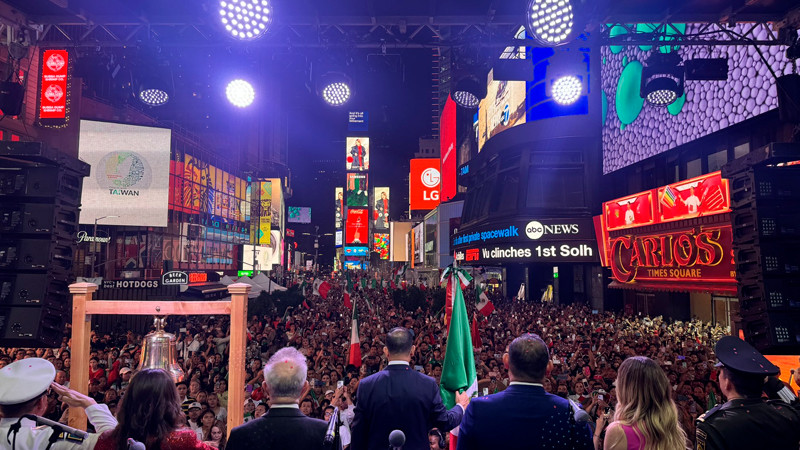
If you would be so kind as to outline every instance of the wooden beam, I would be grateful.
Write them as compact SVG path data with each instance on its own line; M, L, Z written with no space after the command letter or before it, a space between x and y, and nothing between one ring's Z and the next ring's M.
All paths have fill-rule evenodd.
M98 300L86 305L86 314L112 315L117 314L142 315L229 315L231 311L231 301L199 301L195 302L179 301L138 301Z
M71 352L70 388L88 396L91 319L86 312L86 307L92 303L93 293L98 289L97 285L90 283L78 283L68 286L73 297L72 314L72 332L70 348ZM69 408L68 426L83 430L87 429L87 418L83 409L79 408Z
M230 332L231 338L229 344L229 363L227 431L229 435L233 428L242 424L244 415L244 390L246 381L245 376L246 356L245 352L246 346L247 318L248 294L252 287L243 283L236 283L227 287L231 295L231 309L230 313L231 319Z

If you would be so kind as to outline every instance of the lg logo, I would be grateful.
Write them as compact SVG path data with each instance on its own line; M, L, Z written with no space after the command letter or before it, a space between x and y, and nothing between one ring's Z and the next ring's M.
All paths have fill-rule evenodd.
M427 168L422 172L421 177L421 181L424 186L428 188L432 188L437 187L440 183L440 173L437 169L433 168Z
M525 230L527 237L533 240L536 240L542 237L545 231L543 226L540 222L536 221L531 221L526 225Z

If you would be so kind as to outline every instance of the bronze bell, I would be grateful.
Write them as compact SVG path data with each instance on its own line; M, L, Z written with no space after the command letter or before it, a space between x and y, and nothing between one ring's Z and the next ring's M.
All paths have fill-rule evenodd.
M160 317L156 316L154 322L156 330L146 335L144 339L140 362L139 369L162 369L168 372L172 376L176 383L182 381L184 377L184 373L177 361L176 338L173 334L167 333L163 330L166 321L166 317Z

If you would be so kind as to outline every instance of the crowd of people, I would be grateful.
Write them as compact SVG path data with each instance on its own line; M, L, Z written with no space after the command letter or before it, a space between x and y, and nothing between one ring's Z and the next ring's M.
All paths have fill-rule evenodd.
M253 316L248 319L246 386L228 386L227 377L230 331L228 317L171 317L167 330L177 336L176 350L186 378L176 388L182 410L175 427L192 430L197 441L224 450L229 388L245 390L245 422L264 416L271 406L264 388L264 365L280 348L293 347L307 358L308 393L299 402L299 409L305 416L328 420L336 406L340 412L342 444L348 447L361 380L387 367L386 336L396 326L413 331L414 352L410 355L409 367L439 381L446 348L447 329L440 311L433 307L433 289L421 290L428 298L428 306L407 310L395 302L391 287L363 287L354 289L350 296L359 309L359 331L362 360L360 366L348 363L352 313L343 300L342 280L334 280L325 299L306 291L307 306ZM503 358L514 338L535 332L547 346L552 367L541 380L544 390L580 405L596 428L594 445L599 449L614 429L606 431L620 400L616 384L626 360L641 356L649 358L662 372L669 385L669 394L677 407L679 425L688 446L696 437L695 423L700 415L724 401L713 346L727 330L698 320L674 321L660 317L626 316L610 312L596 312L584 305L562 305L506 299L498 292L488 293L496 309L487 318L477 311L475 292L470 288L466 293L467 310L478 339L473 341L479 395L495 394L508 389L512 378ZM130 331L123 335L91 334L89 397L118 416L119 399L128 393L132 375L137 371L143 335ZM70 341L66 338L59 349L0 349L0 367L32 356L46 359L56 367L55 384L70 386ZM54 395L48 397L45 418L65 422L69 406ZM431 449L447 438L447 433L431 432Z

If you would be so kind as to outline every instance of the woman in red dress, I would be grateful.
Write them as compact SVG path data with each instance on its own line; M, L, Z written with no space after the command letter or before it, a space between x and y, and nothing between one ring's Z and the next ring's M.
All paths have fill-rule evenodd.
M174 381L168 373L160 369L143 369L132 378L118 409L117 418L119 423L115 429L102 434L95 445L95 450L127 450L129 438L144 444L147 450L213 450L214 448L197 440L196 434L191 430L178 430L184 419Z

